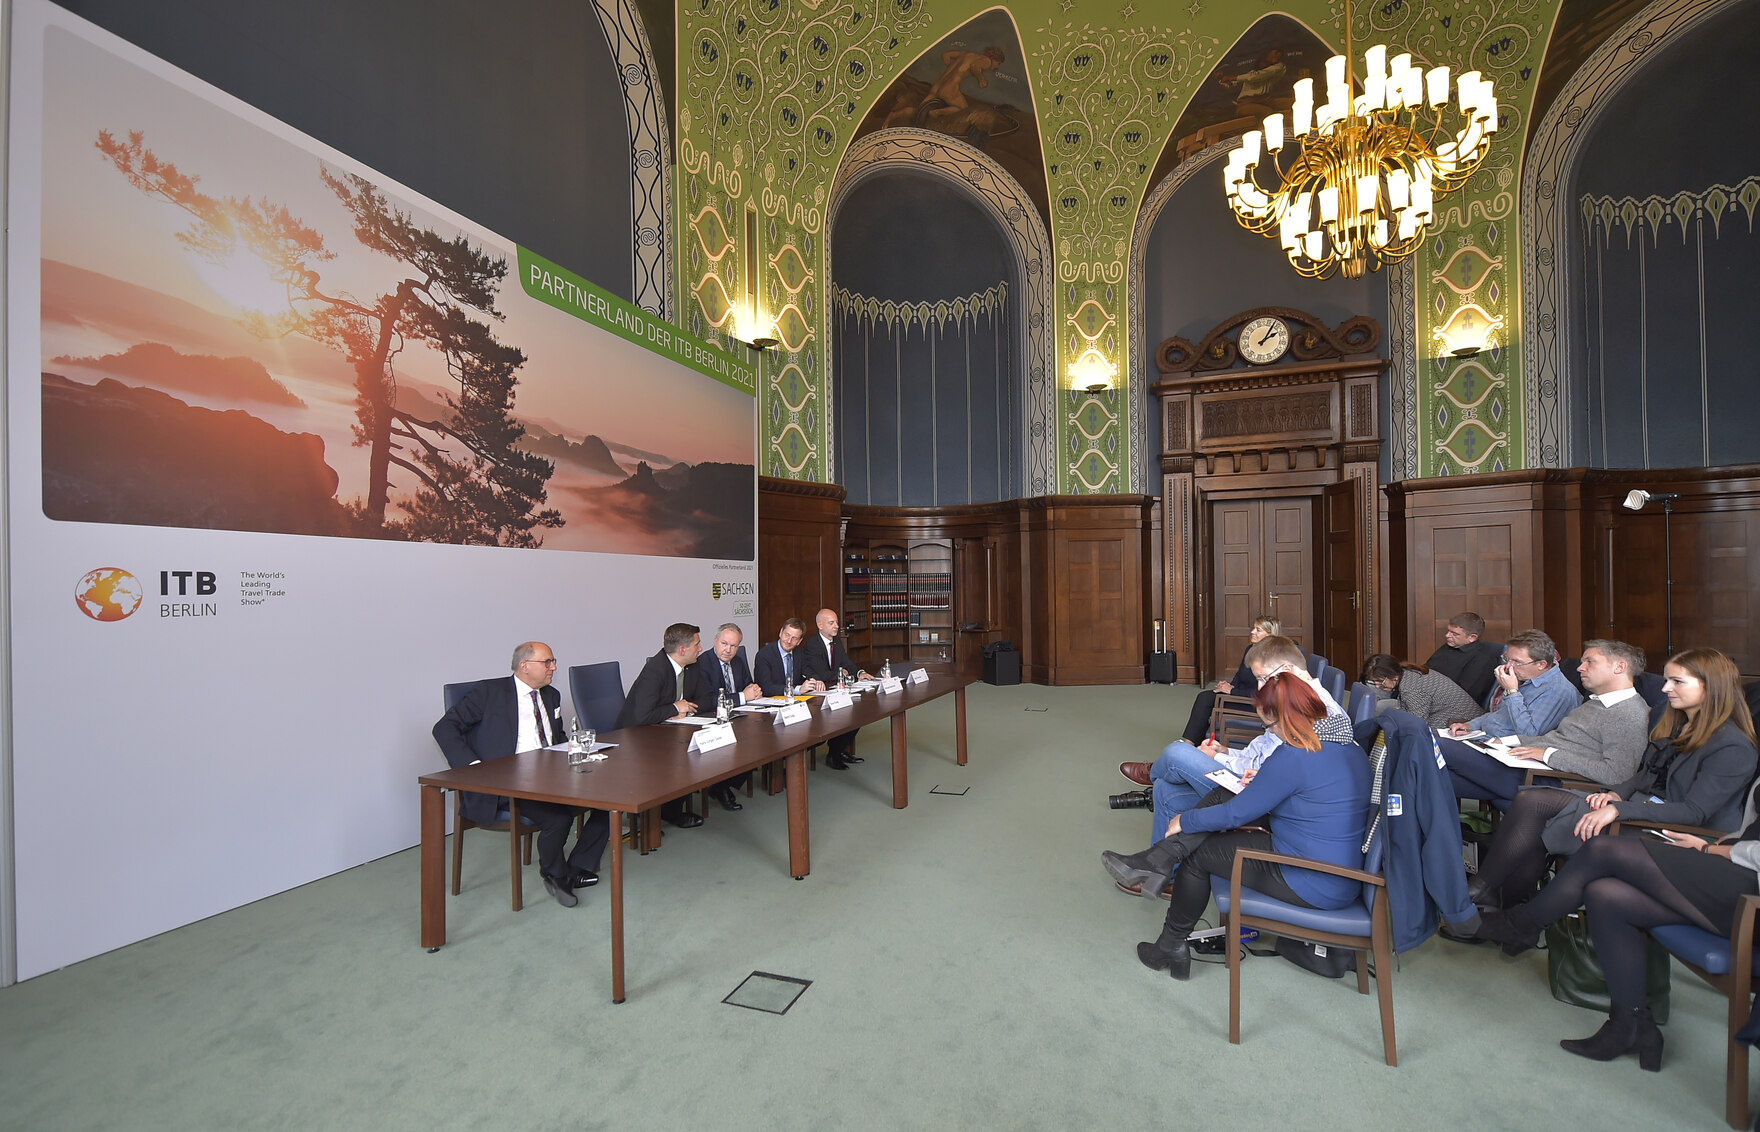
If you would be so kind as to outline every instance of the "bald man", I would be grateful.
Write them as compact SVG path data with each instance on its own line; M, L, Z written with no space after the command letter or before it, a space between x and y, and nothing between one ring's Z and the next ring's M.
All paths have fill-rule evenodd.
M513 651L511 677L479 681L433 726L432 733L451 766L458 767L566 742L567 734L561 717L560 694L552 684L558 662L547 643L524 642ZM606 813L535 800L521 800L519 807L522 823L537 827L540 871L547 891L565 908L579 903L574 890L597 884L599 864L608 841L609 825ZM463 791L461 801L464 818L482 824L509 819L508 798ZM564 860L562 852L570 825L582 812L588 815L572 852Z
M838 637L840 622L835 611L825 607L815 617L816 635L802 644L800 648L802 674L806 677L819 680L827 687L837 684L840 672L848 672L864 679L870 678L848 655ZM838 771L865 760L854 754L856 730L852 730L833 737L828 741L827 765Z

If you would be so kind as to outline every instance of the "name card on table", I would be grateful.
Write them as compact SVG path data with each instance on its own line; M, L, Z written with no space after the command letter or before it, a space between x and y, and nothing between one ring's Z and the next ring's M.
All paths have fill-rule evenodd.
M908 683L915 684L927 683L929 679L929 674L926 669L919 667L911 671L908 676Z
M805 721L811 718L812 713L808 703L796 701L782 708L775 714L774 721L776 725L786 725Z
M736 742L731 723L709 725L701 728L693 734L688 750L707 751L734 744Z
M889 677L881 680L879 687L879 691L884 694L902 691L903 683L899 678L893 677Z
M823 699L821 711L827 711L836 710L853 706L853 696L847 689L835 688L826 692Z

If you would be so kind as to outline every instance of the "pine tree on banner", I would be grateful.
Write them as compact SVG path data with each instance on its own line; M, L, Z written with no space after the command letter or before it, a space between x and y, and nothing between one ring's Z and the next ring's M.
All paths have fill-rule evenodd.
M197 190L198 179L157 158L136 130L123 142L102 130L95 145L131 184L180 208L195 221L177 237L191 252L223 265L240 247L260 259L287 291L288 309L278 314L253 313L246 326L263 337L300 333L343 354L356 372L354 443L370 450L366 501L349 504L364 536L452 543L536 547L543 541L537 529L563 526L559 511L545 507L552 462L515 447L525 430L510 413L523 351L498 341L487 319L503 320L494 303L508 262L487 255L461 235L450 238L420 226L362 177L320 169L320 177L354 218L354 235L362 245L408 268L408 276L371 301L323 289L319 265L334 258L322 235L267 198L211 197ZM439 352L458 389L444 418L430 421L398 406L395 361L413 343ZM400 502L406 519L386 519L394 465L420 480L412 498Z

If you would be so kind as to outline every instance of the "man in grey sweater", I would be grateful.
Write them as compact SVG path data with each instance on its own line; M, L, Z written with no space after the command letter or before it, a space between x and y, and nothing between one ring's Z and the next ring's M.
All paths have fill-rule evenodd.
M1569 713L1556 729L1542 736L1518 736L1511 755L1540 761L1562 772L1608 784L1622 782L1635 772L1647 743L1649 724L1649 706L1635 690L1634 681L1646 668L1643 651L1621 641L1592 640L1585 643L1578 673L1590 698Z

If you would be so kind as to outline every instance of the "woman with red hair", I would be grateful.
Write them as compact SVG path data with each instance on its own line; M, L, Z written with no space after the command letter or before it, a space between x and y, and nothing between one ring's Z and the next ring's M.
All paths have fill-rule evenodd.
M1138 959L1153 970L1167 970L1176 980L1190 977L1189 934L1210 900L1212 875L1230 875L1236 853L1243 849L1266 850L1361 869L1372 773L1366 756L1357 744L1319 740L1314 725L1329 713L1323 701L1304 681L1287 672L1265 680L1253 697L1259 716L1282 742L1236 796L1214 795L1172 820L1165 839L1141 857L1155 855L1154 866L1164 874L1179 866L1172 879L1171 903L1159 939L1138 945ZM1328 909L1344 907L1360 896L1361 883L1341 877L1257 860L1243 862L1243 884L1263 894L1302 907ZM1269 826L1269 833L1236 828L1249 823Z

